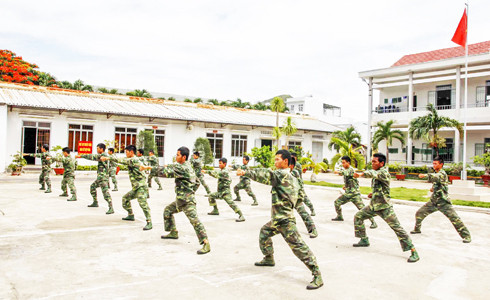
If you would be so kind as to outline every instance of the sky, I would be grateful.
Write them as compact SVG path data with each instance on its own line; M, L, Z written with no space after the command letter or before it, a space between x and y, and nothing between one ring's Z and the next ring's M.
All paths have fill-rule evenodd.
M367 120L368 86L358 77L358 72L389 67L404 55L457 46L451 39L463 13L465 1L456 0L396 0L348 1L236 0L136 1L115 0L79 1L63 0L45 1L1 0L0 49L8 49L61 80L75 81L80 78L87 84L125 89L145 89L151 91L225 100L241 99L245 101L255 102L283 94L289 94L295 97L310 95L342 108L343 116L362 122ZM470 0L468 40L470 44L490 40L489 0Z

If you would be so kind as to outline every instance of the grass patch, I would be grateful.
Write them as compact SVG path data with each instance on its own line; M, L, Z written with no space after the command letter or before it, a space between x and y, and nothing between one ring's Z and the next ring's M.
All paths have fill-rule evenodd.
M400 187L391 188L391 197L394 199L422 202L426 202L430 199L427 196L428 190L423 189L419 189ZM490 208L490 202L471 201L459 200L450 200L455 205L475 207ZM308 185L322 186L338 188L342 188L344 184L335 184L322 181L313 183L313 182L304 180L304 183ZM367 195L372 192L370 187L361 186L360 188L361 194Z

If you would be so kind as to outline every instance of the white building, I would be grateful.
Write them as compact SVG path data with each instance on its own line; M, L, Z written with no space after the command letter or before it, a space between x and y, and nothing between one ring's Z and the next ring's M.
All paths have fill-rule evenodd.
M446 116L464 123L464 96L465 60L464 47L455 47L404 56L389 68L359 72L359 76L370 84L368 107L369 111L369 124L374 127L378 121L396 120L395 126L408 133L408 124L412 119L426 114L426 108L429 103L433 104L442 116ZM469 45L468 70L468 98L466 114L467 122L467 139L466 158L468 162L472 162L471 157L482 154L485 143L490 143L490 41ZM407 138L407 147L402 148L400 143L396 140L390 151L390 160L401 161L411 164L422 164L431 161L433 151L426 141L419 140L413 141ZM445 129L441 133L446 140L447 147L439 151L447 162L457 162L462 161L463 150L462 145L463 139L456 130ZM379 90L379 99L372 100L373 90ZM371 136L375 128L369 130ZM385 149L383 144L378 148Z
M76 91L8 83L0 83L0 170L4 170L12 160L12 155L18 152L32 153L42 144L66 146L76 150L78 141L92 141L94 154L97 143L117 140L120 145L120 153L123 153L124 146L135 143L138 132L142 130L152 130L155 135L158 154L162 163L171 163L178 147L187 146L192 150L196 138L205 137L209 139L216 158L225 157L230 161L241 162L241 156L253 148L272 144L271 130L275 125L275 113L202 104L186 103L171 101ZM333 155L327 148L330 133L339 128L307 116L292 116L299 131L289 139L293 145L302 145L305 151L310 151L318 162ZM281 124L289 114L280 114ZM31 159L29 164L40 164L38 160ZM281 144L285 144L286 138L282 137Z

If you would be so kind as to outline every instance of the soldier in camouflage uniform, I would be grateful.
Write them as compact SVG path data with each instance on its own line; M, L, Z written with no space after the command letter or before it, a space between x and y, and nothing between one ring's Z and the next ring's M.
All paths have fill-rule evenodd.
M144 149L143 149L139 148L141 149L137 149L136 156L135 156L140 162L143 166L148 166L148 162L146 157L144 155ZM148 185L145 185L147 190L146 192L147 196L147 198L151 198L150 197ZM148 173L146 170L143 174L145 177L146 180L147 178Z
M305 196L304 188L304 184L299 172L295 169L296 159L292 156L291 161L289 166L292 175L298 180L299 187L298 195L298 199L295 208L302 219L306 227L311 238L316 238L318 235L314 222L310 215L307 212L304 205L303 200Z
M112 191L118 191L116 174L117 168L117 163L113 162L114 161L109 161L109 176L112 180L114 187ZM116 157L114 153L114 148L108 148L108 153L110 157Z
M260 248L264 256L263 260L254 264L257 266L275 266L273 251L272 237L280 233L288 244L296 256L306 265L313 275L313 279L307 287L307 289L315 289L323 286L323 282L316 258L310 249L304 242L297 230L293 210L297 202L298 197L299 185L298 180L289 172L289 163L291 160L291 156L288 150L280 150L276 152L275 161L276 171L263 168L244 171L239 169L236 174L240 176L246 175L255 181L272 186L271 192L272 198L271 220L262 227L259 236L259 242Z
M256 197L253 192L251 188L251 179L245 176L241 176L240 179L239 183L234 187L234 192L237 198L233 201L241 201L241 199L239 193L240 189L245 189L245 190L250 197L252 197L253 201L252 206L257 206L258 204ZM243 159L243 165L239 168L245 171L249 169L249 168L248 164L250 159L248 156L244 156Z
M353 177L357 178L361 176L372 177L372 192L369 196L371 200L370 204L357 212L354 218L355 234L361 240L353 247L369 247L369 243L364 224L364 220L378 215L385 220L397 236L401 245L403 251L411 250L411 255L406 262L415 262L419 260L418 254L409 236L400 224L390 200L390 184L391 176L388 169L385 165L386 161L386 155L379 153L375 153L371 161L373 170L367 170L363 173L355 173Z
M162 190L162 186L159 179L157 174L159 165L158 157L154 155L154 151L153 150L149 150L149 156L147 159L148 165L152 167L152 168L148 177L148 187L151 188L152 186L152 179L154 178L159 187L158 190Z
M47 157L47 159L56 162L62 162L64 170L63 177L61 184L61 188L63 192L59 197L68 197L67 188L67 184L71 191L72 197L66 201L77 201L76 192L76 188L74 184L75 176L75 172L77 165L77 161L70 156L71 149L67 147L62 148L63 158L59 159L55 157Z
M431 191L433 192L429 202L428 202L416 212L416 221L414 230L410 232L413 234L417 234L421 233L421 225L423 220L430 214L436 211L440 211L442 213L448 218L463 240L464 243L471 243L471 237L470 233L454 209L448 195L448 178L446 173L443 169L444 163L443 158L437 157L433 161L433 167L436 173L424 174L419 174L420 178L428 178L429 181L433 183Z
M50 156L49 151L48 153L49 147L46 143L41 146L41 153L31 154L24 154L24 157L28 155L32 157L37 157L41 159L42 166L42 170L41 173L39 177L39 183L41 186L40 190L45 190L45 193L51 193L51 186L50 173L52 169L51 166L52 162L46 159L46 158ZM46 191L45 189L45 183L47 187Z
M221 158L219 161L219 165L220 171L218 172L213 170L209 171L202 170L203 173L208 173L209 175L218 179L218 191L213 193L209 194L209 202L210 206L213 206L213 211L209 212L208 215L219 215L219 211L217 206L216 199L223 199L230 207L233 211L239 215L238 219L236 219L236 222L241 222L246 221L241 211L238 207L232 200L231 191L230 184L231 186L231 178L229 172L226 168L227 162L227 158Z
M202 169L202 161L200 158L200 153L196 150L193 154L193 159L190 160L191 163L195 173L197 177L197 182L195 186L195 190L196 192L199 187L201 183L204 187L206 191L207 195L211 194L210 188L209 187L204 180L204 176L201 171Z
M97 194L96 188L99 187L101 188L104 198L108 203L109 208L106 214L112 214L114 213L111 196L109 192L109 168L108 164L107 159L102 160L101 157L109 157L105 152L106 146L102 143L97 144L97 154L85 154L75 156L78 158L83 158L89 160L98 161L97 170L97 177L95 181L91 184L90 188L90 192L93 198L93 203L87 206L90 207L98 207Z
M152 229L152 225L150 209L147 202L147 193L148 189L146 183L146 178L143 171L152 168L144 166L141 162L135 155L136 149L134 145L128 145L125 149L126 158L104 157L103 161L109 160L117 163L127 165L130 181L133 189L125 194L122 199L122 206L128 213L128 215L121 219L127 221L134 221L135 219L130 200L137 199L140 206L144 213L147 223L143 230L148 230Z
M186 147L180 147L177 151L176 159L177 163L165 166L157 170L160 177L175 178L175 185L176 200L167 206L164 211L164 228L169 234L160 236L163 239L178 239L178 232L176 228L174 214L176 213L183 212L189 220L195 231L199 241L199 243L203 245L202 249L198 250L196 254L205 254L210 252L210 246L205 228L199 219L197 214L195 196L195 187L197 180L196 175L191 165L187 160L189 155L189 149Z
M335 200L334 204L337 215L337 217L332 219L332 221L343 221L341 205L351 202L360 210L365 206L361 198L361 196L358 179L353 177L355 172L350 164L351 160L349 156L345 156L341 157L342 165L344 169L340 171L344 178L344 187L345 193ZM371 217L369 220L371 221L371 229L377 228L377 224L375 223L374 218Z
M311 213L311 216L315 216L316 214L313 205L308 197L305 192L303 202L309 209ZM292 152L294 153L291 153L292 157L294 157L296 161L295 168L300 175L300 176L302 180L303 169L302 171L302 166L298 161L298 159L296 153Z

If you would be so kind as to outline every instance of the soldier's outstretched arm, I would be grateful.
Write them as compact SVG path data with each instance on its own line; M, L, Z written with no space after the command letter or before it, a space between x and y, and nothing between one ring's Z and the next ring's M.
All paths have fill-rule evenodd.
M427 176L429 181L433 183L440 183L442 181L444 176L440 173L428 173Z
M258 169L254 169L248 170L243 174L253 180L263 184L270 185L271 185L271 180L273 171L271 169L263 168L256 168Z
M219 173L215 170L207 170L204 172L215 178L218 178L219 177Z
M157 172L156 170L157 174L158 177L175 178L177 174L176 171L177 167L176 164L169 164L171 165L166 165L162 167L158 167Z
M78 155L75 157L79 158L83 158L89 160L98 161L100 159L101 155L99 154L81 154L83 155Z
M362 173L365 176L363 177L378 179L376 180L383 181L390 181L391 179L391 174L390 176L389 172L382 172L379 170L367 170Z

